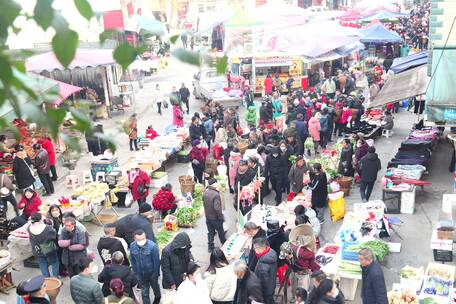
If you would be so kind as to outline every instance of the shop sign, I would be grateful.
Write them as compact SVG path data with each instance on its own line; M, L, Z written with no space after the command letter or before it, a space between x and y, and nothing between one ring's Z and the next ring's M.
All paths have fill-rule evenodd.
M276 66L290 66L294 63L293 62L291 58L282 57L278 57L280 58L265 58L255 59L255 64L257 67Z
M452 108L454 109L445 109L444 112L444 120L456 120L456 109Z

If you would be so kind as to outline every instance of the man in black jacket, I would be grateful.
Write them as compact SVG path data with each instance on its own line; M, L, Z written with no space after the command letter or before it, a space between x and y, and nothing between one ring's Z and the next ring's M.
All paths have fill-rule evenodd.
M206 220L206 224L208 229L208 251L211 252L214 248L214 238L216 233L218 234L220 242L223 246L226 240L223 226L224 216L222 211L222 207L220 194L217 188L217 180L214 178L210 178L208 182L209 185L206 189L203 195L203 201Z
M177 234L170 244L169 244L163 249L161 259L161 266L163 277L162 285L164 289L170 289L177 290L178 286L183 282L185 272L186 273L188 264L193 258L190 250L192 246L189 236L186 232L182 232Z
M127 295L133 299L135 299L135 295L133 289L138 283L136 276L132 272L129 266L126 266L124 263L125 259L123 254L119 251L117 251L112 254L112 264L105 266L101 272L98 276L98 282L103 283L102 287L102 291L105 298L111 294L109 286L112 279L117 278L121 279L124 284Z
M258 302L263 303L263 298L261 282L255 274L255 273L251 271L243 261L236 261L233 268L238 279L236 291L234 298L234 303L239 304L250 304L252 300Z
M362 286L361 297L364 304L386 304L388 303L386 286L383 273L380 264L374 260L374 256L372 251L368 248L360 249L359 255L359 259L360 265L362 269Z
M191 120L192 122L189 128L190 143L191 142L193 142L195 140L202 140L203 138L202 128L201 127L200 120L197 116L193 116Z
M282 200L282 180L285 176L286 164L284 158L280 157L280 149L277 147L273 147L270 154L266 157L265 172L265 176L268 177L274 190L276 194L275 199L276 205L280 204Z
M264 304L273 304L274 302L273 297L276 285L277 261L277 255L275 251L268 246L268 242L266 238L258 238L253 241L253 247L258 260L257 264L254 271L260 281L263 292Z
M115 225L116 227L116 236L123 238L127 243L129 247L134 240L133 232L137 230L141 230L145 231L147 239L152 241L156 243L156 239L152 228L152 224L149 219L152 215L151 213L152 209L151 205L143 203L139 207L138 214L127 215L117 221Z
M115 236L116 232L116 227L114 223L104 225L104 230L105 236L101 237L97 245L97 249L103 263L103 265L110 264L112 263L112 259L113 253L118 251L122 253L124 257L128 256L127 251L128 253L128 246L125 240L121 238ZM124 265L129 265L128 258L123 260Z
M378 156L375 152L375 147L368 147L368 153L361 159L360 164L360 173L361 177L360 190L361 198L363 202L369 201L369 199L373 189L375 181L376 181L378 172L381 168L381 163Z
M189 102L190 92L188 88L186 87L184 83L182 83L182 85L180 89L179 90L179 94L182 102L186 105L187 113L188 115L189 113Z
M269 109L267 105L267 102L262 102L262 104L259 111L260 120L264 123L262 124L267 124L271 119L271 114Z

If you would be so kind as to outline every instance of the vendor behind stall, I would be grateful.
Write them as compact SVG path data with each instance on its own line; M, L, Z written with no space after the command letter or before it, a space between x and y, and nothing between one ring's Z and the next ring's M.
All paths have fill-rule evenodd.
M128 178L133 199L138 202L138 206L146 202L147 197L149 193L150 178L148 174L139 168L139 164L135 163L130 165L130 170L128 173Z
M165 186L161 187L161 188L154 196L152 203L153 208L158 211L161 211L161 215L163 219L166 215L174 213L177 208L176 199L176 198L172 192L172 185L168 183Z
M7 145L7 141L8 139L6 135L0 135L0 155L1 159L4 155L4 154L13 152L13 149L10 149Z

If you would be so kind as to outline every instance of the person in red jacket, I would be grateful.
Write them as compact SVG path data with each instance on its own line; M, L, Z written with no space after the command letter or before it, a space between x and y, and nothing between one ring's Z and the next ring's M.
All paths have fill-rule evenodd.
M129 181L131 193L134 200L138 202L138 206L145 202L147 197L149 193L150 178L148 174L139 168L138 164L131 165L131 169L128 174Z
M42 148L48 152L50 167L50 168L52 175L51 177L52 181L57 181L57 179L58 179L55 165L56 163L56 158L55 149L51 139L49 136L45 135L42 139L38 140L38 143L41 144Z
M39 208L42 202L38 195L33 189L29 188L25 190L23 195L18 205L18 209L23 209L22 217L26 219L30 219L28 218L33 214L37 212L39 212Z
M151 140L152 140L159 135L158 134L153 128L152 125L149 125L146 131L146 138L150 139Z
M172 188L171 184L168 183L159 190L154 196L152 203L153 208L160 211L163 218L168 214L174 213L177 208L177 206L175 202L176 201L176 197L174 196L172 192Z
M205 166L206 158L208 154L208 150L206 147L202 147L201 144L200 140L196 139L192 141L192 148L189 154L189 160L191 161L194 174L194 178L195 182L203 183L203 170L204 172Z
M268 74L264 81L264 87L265 95L270 95L272 92L273 84L273 80L271 76L271 74Z

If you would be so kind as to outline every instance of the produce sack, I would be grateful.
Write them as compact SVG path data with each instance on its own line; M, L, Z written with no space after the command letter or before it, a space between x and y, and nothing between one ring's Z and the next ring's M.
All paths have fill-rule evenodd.
M309 136L306 140L304 144L305 149L308 149L312 151L314 148L314 144L313 140L311 136Z
M338 192L339 196L335 194L330 197L329 196L328 204L330 211L331 218L333 222L336 222L341 219L344 218L345 212L345 203L343 195L343 192Z

